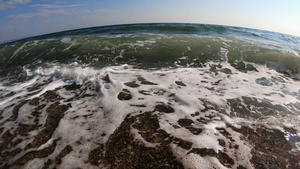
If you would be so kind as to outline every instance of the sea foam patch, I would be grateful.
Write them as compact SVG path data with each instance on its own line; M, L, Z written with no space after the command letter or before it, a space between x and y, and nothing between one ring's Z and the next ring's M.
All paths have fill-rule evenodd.
M299 81L294 80L264 66L252 65L256 70L241 71L227 63L218 63L210 62L202 68L180 68L168 70L150 70L136 69L129 65L105 67L99 70L88 68L82 68L75 65L55 67L54 69L40 70L22 86L18 84L9 88L2 87L0 128L1 134L1 140L0 144L2 167L17 167L23 166L30 168L34 163L37 168L57 167L62 168L69 167L94 168L105 167L110 168L143 167L147 168L163 166L173 168L253 168L260 166L271 167L289 165L297 168L299 164L298 158L299 154L300 130L299 119ZM277 160L286 158L290 160ZM277 159L271 159L275 155Z

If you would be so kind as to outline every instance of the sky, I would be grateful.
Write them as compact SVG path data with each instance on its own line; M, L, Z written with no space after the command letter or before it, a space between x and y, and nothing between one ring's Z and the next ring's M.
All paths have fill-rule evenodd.
M80 28L108 25L134 23L194 23L224 25L235 26L266 30L294 35L300 37L300 0L96 0L25 0L0 0L0 43L2 42L49 33Z

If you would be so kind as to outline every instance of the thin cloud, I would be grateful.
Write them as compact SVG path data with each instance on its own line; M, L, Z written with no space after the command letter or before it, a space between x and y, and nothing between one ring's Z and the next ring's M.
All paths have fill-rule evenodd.
M0 10L4 10L12 8L16 8L19 4L20 5L26 4L31 2L31 0L14 0L6 1L0 0Z
M70 13L66 10L60 9L55 10L51 10L45 9L47 10L40 10L36 13L25 13L14 15L10 15L6 17L10 18L23 19L27 19L35 17L43 16L44 17L55 14L68 14Z
M98 9L93 12L100 13L110 12L110 9Z
M64 1L55 1L56 4L60 4L65 2Z
M56 8L70 8L82 6L81 4L67 5L60 5L46 4L37 4L33 5L30 5L30 7L38 7L47 9Z

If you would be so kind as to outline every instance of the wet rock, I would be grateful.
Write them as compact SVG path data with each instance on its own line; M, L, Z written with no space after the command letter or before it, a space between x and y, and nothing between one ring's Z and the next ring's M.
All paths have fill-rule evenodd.
M140 86L138 83L137 85L135 81L131 81L133 82L128 82L123 84L125 85L132 88L136 88Z
M225 153L221 151L219 151L217 155L218 160L225 166L228 167L232 167L232 166L234 163L233 159L231 158Z
M103 158L104 154L103 151L104 153L104 147L105 146L101 145L100 146L94 149L89 153L88 158L88 162L92 164L93 165L98 165L100 164L100 160Z
M33 111L32 113L31 111L31 115L35 117L38 117L40 114L41 113L37 111Z
M134 124L133 127L139 129L141 131L147 131L149 132L159 129L160 126L159 123L157 116L158 115L154 115L150 112L146 112L141 115L136 116L139 120L139 122Z
M132 96L129 90L128 89L124 89L117 95L119 96L117 96L119 100L129 100L133 97Z
M13 92L13 91L5 95L0 95L0 99L1 99L5 98L10 97L16 94L16 92ZM1 90L0 89L0 91L1 91Z
M218 70L217 69L218 65L212 64L213 65L209 64L210 68L209 70L211 70L209 71L215 73L215 75L218 75Z
M175 81L176 84L180 86L186 86L186 84L185 84L181 81Z
M141 84L148 85L159 85L156 83L154 83L147 80L142 77L138 77L138 80L141 81Z
M157 89L159 90L155 90L152 92L156 95L161 96L165 94L166 92L166 90L162 89Z
M39 100L41 100L37 97L32 99L31 99L28 104L32 106L37 106L39 104Z
M28 134L28 132L32 131L42 126L40 125L31 125L23 124L19 124L19 125L14 134L23 136L27 136Z
M142 81L146 81L146 79L140 76L137 78L137 80Z
M197 154L203 157L206 156L211 156L216 157L216 153L217 154L213 149L201 148L193 148L188 154L192 153Z
M204 87L207 89L211 91L214 91L216 89L213 87Z
M14 107L12 111L12 116L8 119L11 121L15 121L17 119L19 110L22 106L28 102L28 100L24 101L18 104Z
M108 74L106 74L102 79L104 82L109 83L111 82L110 78Z
M145 90L142 90L138 91L138 92L144 95L152 95L148 92L150 91Z
M275 129L261 128L254 129L244 126L240 128L232 128L233 130L238 132L243 135L245 140L249 141L249 142L253 147L251 152L252 156L250 161L255 168L288 168L300 168L299 159L300 153L296 151L292 151L292 145L284 138L284 133L279 130Z
M245 167L240 165L236 168L239 169L248 169Z
M194 123L193 120L189 119L179 119L178 122L179 125L183 127L187 127L191 126L192 123Z
M36 91L40 89L42 89L40 88L44 86L44 84L35 84L32 86L27 88L27 91L30 92Z
M224 128L216 128L222 135L231 141L235 142L233 141L235 141L232 137L230 133Z
M43 167L43 169L48 169L51 164L52 164L52 160L48 159L47 162L46 161Z
M145 107L147 106L143 104L139 105L135 104L130 104L130 106L137 107Z
M197 121L201 123L206 124L212 120L207 119L203 117L198 118L200 119L196 119Z
M276 84L281 83L285 83L285 80L283 78L277 77L273 77L272 75L271 80L271 81L275 83Z
M159 104L155 106L155 111L157 111L167 113L172 113L176 111L170 106L165 104Z
M59 102L57 102L52 104L46 109L46 110L48 114L46 121L44 125L44 129L36 135L34 139L31 144L26 147L26 149L33 147L38 147L41 145L45 143L51 138L53 133L59 124L60 120L63 118L65 110L66 112L70 106L68 105L60 105Z
M232 99L227 99L227 103L230 107L232 112L231 115L244 118L250 119L254 118L255 119L260 117L263 115L271 115L282 114L284 115L290 112L288 109L280 105L273 105L270 101L263 99L264 100L259 100L256 98L248 97L244 97Z
M38 105L37 108L36 106L34 110L36 111L40 111L41 110L45 107L46 107L46 104L40 104L42 105Z
M99 161L106 166L110 168L183 168L182 164L176 158L173 154L169 146L160 146L159 148L147 147L140 141L135 139L131 133L131 126L137 122L137 117L133 117L127 116L121 124L110 137L108 141L105 146L93 150L89 155L89 162L95 165L99 165ZM150 126L157 128L157 123L151 124L150 122ZM152 117L149 113L145 115ZM141 115L140 118L144 118ZM135 127L139 128L138 126Z
M235 68L243 72L247 72L246 69L247 71L246 66L246 64L242 61L241 61L237 63Z
M258 72L258 70L251 64L247 64L246 66L246 70L249 71L254 71Z
M220 70L222 72L226 74L232 74L232 73L231 69L227 68L224 68Z
M245 64L244 61L240 61L236 63L231 63L231 67L232 66L238 70L242 72L247 73L249 71L255 71L259 72L258 71L252 64Z
M4 169L9 168L10 168L8 162L7 164L8 160L8 157L14 157L22 151L20 148L17 148L17 149L10 151L1 151L0 158L1 156L0 167Z
M1 139L0 145L1 159L3 160L13 155L15 154L6 153L3 153L5 149L6 150L8 149L12 146L14 146L10 144L14 138L15 138L17 134L12 134L8 131L4 132L1 136L1 138L0 141Z
M11 151L10 149L14 147L18 144L24 140L20 139L15 140L16 137L20 135L21 136L27 136L28 134L28 132L32 131L40 127L41 126L35 125L19 124L16 130L12 133L11 133L8 131L7 131L1 135L0 142L0 151L1 153L0 168L4 162L5 163L8 159L13 157L22 151L20 148L18 148L14 150Z
M47 91L43 94L44 98L53 102L54 102L59 99L60 99L60 96L59 95L54 92L56 91L50 90L48 91Z
M191 149L192 143L179 138L175 138L160 128L158 116L152 112L145 112L135 116L128 115L125 119L117 129L110 137L106 145L101 145L97 148L93 150L89 153L89 162L94 165L99 165L101 160L101 163L110 168L183 168L182 164L177 160L172 151L170 147L170 143L176 144L180 147L184 149ZM135 128L145 141L150 144L152 143L156 145L155 147L150 147L145 145L131 133L131 127Z
M213 149L201 148L193 148L188 154L192 153L197 154L203 157L208 156L216 157L220 162L222 164L226 167L232 167L232 166L234 163L233 159L228 156L227 154L222 152L223 151L218 151L218 153L216 153Z
M69 145L67 145L60 153L55 159L56 165L59 164L61 164L62 160L62 158L63 158L68 154L73 151L73 148Z
M167 96L169 97L173 97L177 94L175 93L171 93L171 94Z
M225 109L224 108L224 107L219 106L216 104L211 102L206 99L202 98L198 98L202 103L205 108L202 110L201 111L201 112L205 112L209 110L215 110L219 112L220 113L227 115L227 113Z
M156 83L154 83L147 80L142 77L138 77L138 80L141 81L141 84L148 85L159 85Z
M223 147L225 147L225 141L222 139L218 139L219 145Z
M192 145L192 143L188 141L186 141L182 139L178 138L174 138L172 143L176 144L180 147L187 150L191 149Z
M215 82L213 82L210 84L217 86L215 85L219 85L219 83L223 80L219 80Z
M73 83L70 85L65 86L65 89L68 91L73 90L80 89L82 85L76 84L77 83Z
M159 143L161 147L162 146L166 146L172 142L172 137L165 131L161 129L160 128L159 120L157 115L152 113L153 112L146 112L142 114L135 116L136 118L136 122L132 125L134 128L139 130L139 132L141 135L147 142L152 143Z
M141 84L146 85L157 85L159 84L148 81L142 81Z
M25 165L27 162L36 158L43 158L47 157L55 150L56 146L56 144L57 140L55 140L51 146L50 144L50 146L38 151L36 150L31 151L27 153L23 156L15 161L13 164L14 165L20 166L21 165Z
M198 112L194 112L196 113L190 115L193 117L200 115L200 113Z
M191 133L195 135L199 135L202 131L202 129L193 127L187 127L187 128Z
M194 127L192 125L194 122L190 119L179 119L178 122L179 125L187 129L192 133L195 135L197 135L201 133L202 131L202 129Z

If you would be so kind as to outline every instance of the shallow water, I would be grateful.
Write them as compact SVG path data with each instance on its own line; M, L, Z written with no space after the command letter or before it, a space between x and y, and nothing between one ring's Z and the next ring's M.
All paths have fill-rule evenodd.
M26 39L0 49L1 76L0 87L0 134L1 167L6 168L139 168L275 168L299 168L300 144L300 121L299 42L297 37L250 29L209 25L179 24L141 24L94 28L63 32Z

